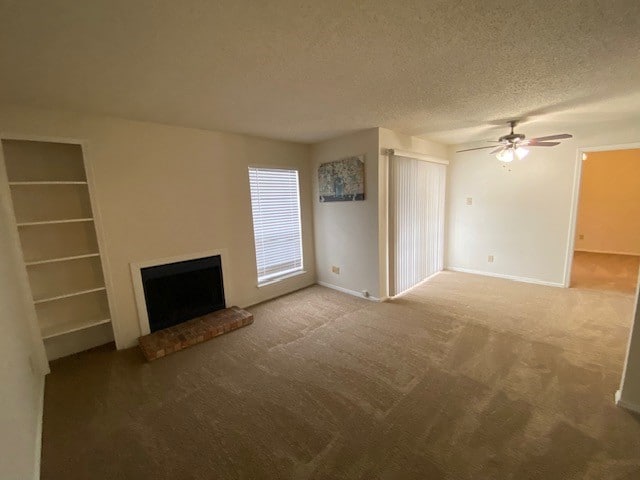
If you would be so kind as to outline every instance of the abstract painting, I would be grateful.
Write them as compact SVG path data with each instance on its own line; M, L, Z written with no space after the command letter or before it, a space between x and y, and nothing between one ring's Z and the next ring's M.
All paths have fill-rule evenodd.
M332 162L321 164L318 171L319 179L319 198L320 202L352 201L360 201L364 200L364 155L359 155Z

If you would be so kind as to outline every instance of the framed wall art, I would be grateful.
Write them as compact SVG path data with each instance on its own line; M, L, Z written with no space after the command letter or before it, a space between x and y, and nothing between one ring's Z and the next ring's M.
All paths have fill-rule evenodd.
M358 155L331 162L321 164L318 170L319 184L319 202L360 201L364 200L364 171L365 155Z

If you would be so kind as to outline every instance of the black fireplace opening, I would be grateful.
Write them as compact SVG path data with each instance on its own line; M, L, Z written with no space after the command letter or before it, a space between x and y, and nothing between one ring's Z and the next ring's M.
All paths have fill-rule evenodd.
M221 257L218 255L156 266L141 269L142 280L150 327L151 332L163 329L226 307L225 303L222 272Z

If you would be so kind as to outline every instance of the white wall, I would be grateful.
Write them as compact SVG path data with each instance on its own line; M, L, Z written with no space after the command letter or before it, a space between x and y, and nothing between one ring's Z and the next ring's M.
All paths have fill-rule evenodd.
M565 263L567 259L578 148L636 142L640 140L640 124L600 125L596 131L573 131L574 137L555 147L533 149L526 159L511 163L511 172L485 150L453 154L449 172L447 228L448 235L445 265L449 268L477 271L563 286L565 279ZM530 136L555 132L525 131ZM466 197L471 197L473 205L466 205ZM488 255L494 255L494 263L488 263ZM465 147L457 145L451 152Z
M312 145L313 204L316 257L316 272L318 281L331 285L357 292L367 290L374 298L380 295L378 277L378 129L369 129ZM320 164L362 154L365 154L365 201L319 203L317 171ZM332 266L340 267L340 274L332 274Z
M95 183L95 205L100 211L105 244L104 255L109 265L116 339L119 347L134 346L140 333L129 266L129 262L140 262L225 248L229 251L229 264L225 266L225 293L231 302L245 306L312 284L315 276L312 226L310 148L305 145L246 136L101 117L19 108L3 108L0 112L0 132L12 134L75 138L88 141L87 157L92 167ZM257 289L255 257L247 167L251 165L287 166L300 169L302 219L305 274ZM231 277L226 276L229 265Z
M19 275L13 252L14 246L10 228L5 217L6 211L1 211L0 216L0 307L0 383L1 387L0 402L0 478L8 480L39 479L40 424L42 409L42 397L44 386L44 374L39 371L38 358L44 359L44 348L32 342L33 337L29 325L29 315L22 300ZM2 210L6 209L6 202L3 200Z
M621 405L636 411L640 413L640 278L636 292L636 305L634 317L626 362L621 385L619 401Z

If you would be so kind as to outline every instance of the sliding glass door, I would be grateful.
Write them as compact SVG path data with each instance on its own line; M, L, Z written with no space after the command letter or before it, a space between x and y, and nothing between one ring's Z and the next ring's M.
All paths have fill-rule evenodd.
M396 154L391 156L390 173L390 219L390 239L389 278L390 296L398 295L419 283L435 273L443 269L446 164L402 156Z

